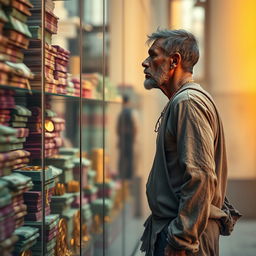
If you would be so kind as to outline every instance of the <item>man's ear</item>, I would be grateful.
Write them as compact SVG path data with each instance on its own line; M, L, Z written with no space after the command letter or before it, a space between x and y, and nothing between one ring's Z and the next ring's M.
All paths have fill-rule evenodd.
M173 54L169 57L171 58L170 64L170 68L172 69L176 67L176 66L180 64L181 60L181 56L180 53L177 52Z

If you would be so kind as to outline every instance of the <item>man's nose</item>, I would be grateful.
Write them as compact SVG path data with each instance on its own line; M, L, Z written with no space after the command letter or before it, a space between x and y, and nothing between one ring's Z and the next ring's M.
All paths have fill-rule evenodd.
M148 58L147 58L142 62L142 66L145 68L149 67Z

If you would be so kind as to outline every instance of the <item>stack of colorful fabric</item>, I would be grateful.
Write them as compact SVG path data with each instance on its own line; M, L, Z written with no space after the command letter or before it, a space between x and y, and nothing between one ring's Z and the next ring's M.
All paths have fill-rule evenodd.
M62 94L67 94L67 88L68 84L67 77L68 79L67 69L69 61L70 56L70 52L64 49L57 45L53 45L53 46L57 51L57 53L55 59L55 67L54 76L55 78L58 82L57 93Z
M0 178L0 199L1 197L0 204L0 242L1 254L7 256L11 255L11 252L13 249L14 244L18 241L18 237L13 234L13 233L15 229L14 210L13 212L12 197L10 191L8 187L8 183Z
M80 80L78 78L74 78L70 81L73 83L74 87L74 94L72 95L79 97L80 95Z
M15 244L15 248L14 251L13 256L17 256L22 255L22 253L30 249L36 244L37 240L40 235L39 233L39 229L37 228L27 226L23 226L15 230L14 234L19 237L19 241Z
M6 22L3 26L3 35L0 36L0 72L1 76L0 83L6 85L17 87L30 89L29 80L33 78L33 75L26 65L23 64L24 56L23 50L28 48L29 42L29 38L32 36L26 24L28 18L31 14L30 9L32 6L29 0L18 0L6 1L0 0L0 4L5 1L5 5L1 7L0 16L0 23ZM1 30L2 25L0 25Z
M24 223L24 218L27 213L27 207L24 203L23 197L23 193L27 192L29 190L33 187L33 184L31 178L18 173L13 173L10 175L0 178L8 183L9 190L11 191L12 199L12 204L14 212L14 214L13 218L15 222L15 228L17 228L21 227Z

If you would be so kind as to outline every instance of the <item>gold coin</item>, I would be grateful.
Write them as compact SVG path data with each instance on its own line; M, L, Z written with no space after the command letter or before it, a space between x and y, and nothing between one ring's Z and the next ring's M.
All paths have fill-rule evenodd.
M46 120L45 123L45 130L48 132L53 132L54 130L54 123L50 120Z

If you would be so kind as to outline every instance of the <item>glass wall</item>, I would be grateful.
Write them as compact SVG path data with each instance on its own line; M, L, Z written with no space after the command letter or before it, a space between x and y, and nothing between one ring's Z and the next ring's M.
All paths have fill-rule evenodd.
M138 243L140 232L136 232L136 228L141 224L138 201L139 181L136 176L134 148L137 129L135 105L137 97L132 88L126 85L124 77L124 34L109 33L118 22L120 31L125 29L123 11L124 5L118 10L122 14L110 19L113 2L105 0L40 1L36 0L20 0L14 1L0 0L0 187L0 247L4 255L94 255L131 255ZM121 83L116 83L112 70L121 68ZM111 53L110 48L118 44L118 59Z

